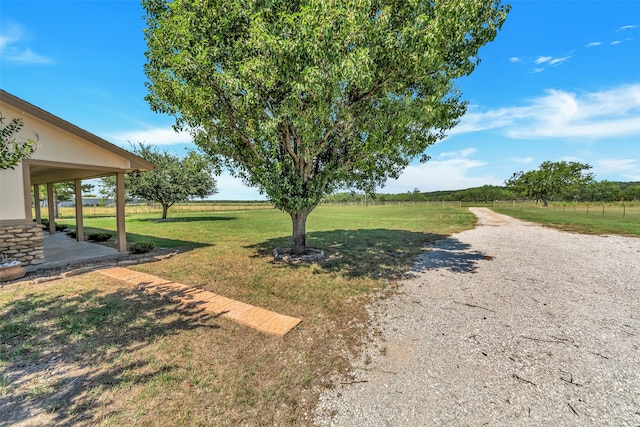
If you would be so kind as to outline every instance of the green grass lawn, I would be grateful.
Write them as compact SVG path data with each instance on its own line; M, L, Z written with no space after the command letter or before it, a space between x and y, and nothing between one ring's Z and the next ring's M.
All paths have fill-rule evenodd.
M284 338L271 337L217 317L149 295L93 272L42 284L13 284L0 288L0 395L18 411L29 405L48 410L57 424L92 425L308 425L320 390L331 386L335 374L345 375L348 370L348 355L363 343L367 318L366 304L383 292L393 289L395 281L407 271L425 244L473 226L476 219L466 208L410 206L320 207L307 219L307 246L325 249L330 258L319 264L274 264L272 250L289 245L291 224L290 217L274 209L168 213L171 221L159 222L157 214L127 215L128 241L153 241L157 246L177 248L180 254L165 261L131 267L285 314L303 318L303 322ZM85 226L97 230L115 230L115 218L85 218ZM58 360L59 375L50 370L51 360Z
M538 223L567 231L588 234L614 234L634 236L640 236L640 206L635 205L629 206L608 205L604 207L600 205L594 205L578 204L580 205L554 206L546 208L532 206L522 207L497 207L492 209L496 212L524 220Z

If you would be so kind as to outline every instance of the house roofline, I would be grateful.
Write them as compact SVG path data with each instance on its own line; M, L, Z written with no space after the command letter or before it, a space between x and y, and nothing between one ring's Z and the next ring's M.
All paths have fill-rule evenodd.
M140 170L142 171L155 169L155 165L134 154L83 129L28 102L1 89L0 90L0 101L4 102L9 105L51 124L98 146L117 155L129 160L131 164L131 170Z

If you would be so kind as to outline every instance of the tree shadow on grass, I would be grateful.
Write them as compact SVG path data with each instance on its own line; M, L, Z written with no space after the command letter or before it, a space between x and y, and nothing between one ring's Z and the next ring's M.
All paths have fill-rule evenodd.
M224 221L237 220L237 217L219 216L204 216L200 217L168 217L167 219L157 218L150 218L131 220L127 221L150 222L164 223L179 222L203 222L220 221Z
M350 277L358 277L365 276L377 278L397 279L409 277L415 273L430 269L444 268L457 273L474 272L477 268L478 261L486 259L486 255L473 251L469 252L470 246L454 238L439 234L385 229L363 229L359 230L338 230L307 233L307 246L324 250L329 257L319 264L325 272L340 272ZM259 256L267 256L272 254L275 247L289 247L291 242L290 237L281 237L264 241L251 247L256 248ZM302 264L282 264L294 269Z
M196 304L182 305L156 295L121 289L107 294L93 290L73 294L31 293L14 299L0 306L0 414L0 427L36 420L35 424L40 424L43 416L46 424L71 425L90 423L98 407L95 394L122 386L129 387L161 380L180 367L175 362L153 363L148 358L130 357L133 353L158 339L188 330L217 328L216 315L208 313ZM106 407L103 400L99 407Z
M161 237L127 232L127 242L131 244L137 242L153 242L157 248L173 248L178 249L182 252L214 245L211 243L207 243L183 240L165 238Z
M439 234L385 229L360 229L356 230L338 230L313 232L307 233L307 247L322 249L327 253L327 259L319 264L325 272L341 272L349 277L358 277L365 276L379 278L397 279L403 276L411 267L417 255L422 252L425 245L447 237ZM282 237L267 240L254 246L260 256L270 255L275 247L290 247L290 237ZM299 264L286 264L292 268L296 268Z
M213 244L186 240L173 239L157 236L126 232L127 243L129 244L139 242L153 242L157 248L175 248L181 251L186 251L209 246ZM100 244L111 247L115 247L116 243L115 242L116 231L110 229L91 227L85 227L84 230L85 238L92 243ZM111 238L105 242L95 242L89 239L92 233L107 233L111 235ZM69 238L75 238L70 236L69 236Z

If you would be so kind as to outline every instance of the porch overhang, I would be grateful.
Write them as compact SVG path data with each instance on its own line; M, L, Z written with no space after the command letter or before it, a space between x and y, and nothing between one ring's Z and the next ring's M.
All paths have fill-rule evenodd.
M37 148L30 158L24 160L13 170L1 170L3 185L0 192L2 203L0 207L0 227L14 227L20 224L27 226L33 222L32 206L36 208L36 221L40 222L41 217L39 209L39 186L46 185L49 211L49 232L55 235L55 220L52 209L54 204L53 184L73 181L75 188L77 240L83 240L82 206L81 199L81 181L113 175L116 177L116 214L118 251L126 252L126 239L124 213L124 174L134 171L146 171L156 168L153 164L107 141L5 91L0 89L0 106L4 117L21 119L24 125L18 134L20 138L37 140ZM31 195L32 187L34 191L34 201Z

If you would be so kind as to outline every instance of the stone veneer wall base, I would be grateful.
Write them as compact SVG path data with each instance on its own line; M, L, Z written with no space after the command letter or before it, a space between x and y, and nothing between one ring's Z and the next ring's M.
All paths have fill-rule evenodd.
M24 265L35 265L44 263L43 231L44 225L33 223L22 224L5 226L0 226L0 256L8 261L18 260Z

